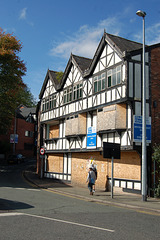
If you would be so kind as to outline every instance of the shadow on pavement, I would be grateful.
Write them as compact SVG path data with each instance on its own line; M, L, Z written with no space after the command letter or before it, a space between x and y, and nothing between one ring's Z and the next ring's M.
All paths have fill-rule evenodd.
M71 188L73 187L69 184L71 183L66 183L60 180L56 179L48 178L44 178L44 177L41 179L36 172L36 167L34 166L29 167L27 170L26 169L23 175L27 180L36 185L42 188Z
M0 211L3 210L13 210L24 209L35 208L31 205L27 204L23 202L8 200L0 198Z

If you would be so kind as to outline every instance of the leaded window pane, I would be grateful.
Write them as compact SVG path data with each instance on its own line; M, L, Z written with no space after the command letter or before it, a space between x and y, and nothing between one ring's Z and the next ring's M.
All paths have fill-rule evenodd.
M99 80L98 83L98 91L101 91L101 80Z
M96 94L97 90L97 82L94 82L94 91Z
M108 87L111 87L111 76L108 76Z

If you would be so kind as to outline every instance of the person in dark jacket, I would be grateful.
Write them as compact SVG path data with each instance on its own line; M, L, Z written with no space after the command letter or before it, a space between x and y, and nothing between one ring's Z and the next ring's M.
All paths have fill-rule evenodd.
M92 168L95 174L95 178L96 176L95 181L96 183L97 178L97 170L95 166ZM91 191L95 192L95 183L93 186L93 190Z
M88 182L88 186L90 193L90 195L93 195L93 185L95 184L96 176L94 171L93 170L92 164L89 168L87 179L86 183L87 182Z

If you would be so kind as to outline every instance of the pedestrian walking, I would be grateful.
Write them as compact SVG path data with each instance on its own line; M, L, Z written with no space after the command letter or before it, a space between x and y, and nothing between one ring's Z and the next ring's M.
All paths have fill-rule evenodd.
M92 165L90 165L88 173L87 180L86 182L88 182L88 186L90 193L90 195L93 195L93 185L95 184L96 176L93 170L93 169Z
M93 168L92 168L95 174L95 182L96 184L97 176L97 169L94 165ZM93 186L93 190L91 191L95 192L95 183Z

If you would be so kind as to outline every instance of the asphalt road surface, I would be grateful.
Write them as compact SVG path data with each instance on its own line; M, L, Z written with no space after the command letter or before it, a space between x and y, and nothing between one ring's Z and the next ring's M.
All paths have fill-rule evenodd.
M25 163L14 165L0 165L0 239L3 240L13 239L28 240L39 240L62 239L66 240L85 239L85 240L92 239L105 240L103 239L116 240L136 240L144 240L160 239L160 216L157 214L148 214L125 208L115 207L108 205L80 199L73 197L66 196L65 194L55 193L37 188L29 184L23 177L22 172L30 164L34 163L30 161L26 161Z

